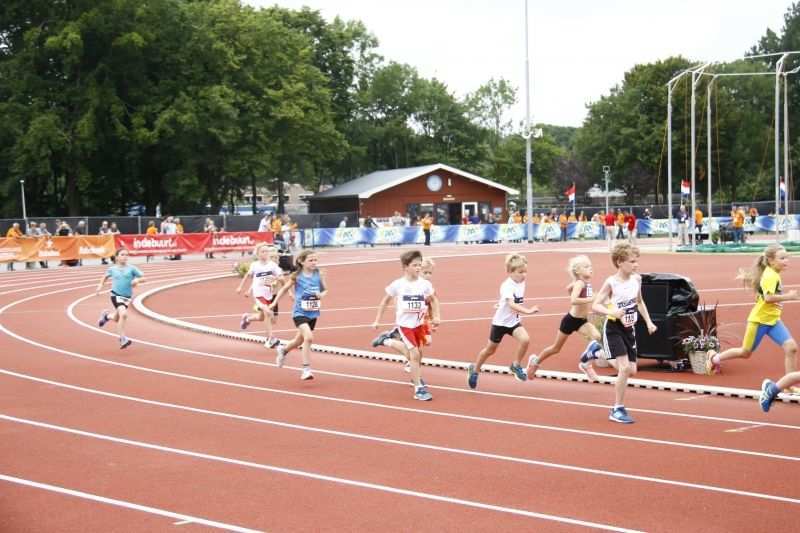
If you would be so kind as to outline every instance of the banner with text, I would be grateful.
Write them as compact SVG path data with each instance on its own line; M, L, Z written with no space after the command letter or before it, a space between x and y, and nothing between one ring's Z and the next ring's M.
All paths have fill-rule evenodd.
M132 256L165 255L176 255L236 251L252 251L257 243L273 243L273 232L221 232L219 233L163 234L149 235L115 235L117 249L126 248Z
M80 259L105 258L113 256L115 252L115 248L113 236L109 235L101 236L67 236L4 238L0 239L0 262L28 262L51 261L63 261Z

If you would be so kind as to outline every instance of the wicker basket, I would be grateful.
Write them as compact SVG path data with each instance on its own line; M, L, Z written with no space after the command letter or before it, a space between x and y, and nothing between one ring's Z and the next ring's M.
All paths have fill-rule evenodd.
M689 359L690 363L693 373L697 374L706 375L706 368L707 352L703 351L693 351L689 353Z

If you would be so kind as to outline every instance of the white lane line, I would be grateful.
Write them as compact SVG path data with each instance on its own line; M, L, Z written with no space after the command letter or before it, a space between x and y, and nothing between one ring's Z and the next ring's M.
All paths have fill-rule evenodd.
M800 461L800 457L785 456L774 454L672 441L599 432L485 417L466 415L452 412L436 411L357 400L250 385L161 370L94 357L43 344L20 336L0 324L0 329L10 336L22 342L71 357L134 370L182 379L246 390L252 390L297 397L404 412L488 423L493 424L527 428L630 441L692 449L770 458L791 461ZM6 309L2 307L0 314Z
M400 495L416 498L499 512L584 527L596 528L608 531L630 532L634 530L598 523L492 504L401 488L380 484L321 474L313 472L242 460L184 449L168 447L140 441L91 432L0 414L0 419L41 428L150 450L217 462L293 476ZM192 517L175 515L170 515L176 518L192 520ZM775 497L776 500L790 503L790 499Z
M762 424L756 424L748 426L725 430L726 433L740 433L748 430L753 429L764 427Z
M182 520L184 521L174 522L173 526L174 525L178 526L183 525L193 523L192 521L188 520Z
M639 475L537 460L465 449L448 447L376 436L372 435L335 430L243 415L221 411L211 410L114 393L72 385L0 369L0 373L26 380L85 393L160 407L240 421L359 440L446 453L554 469L650 483L724 493L770 500L784 497L749 491L743 491L716 486L679 481L656 477ZM800 503L800 499L793 503Z
M0 480L6 482L35 488L88 500L152 514L199 524L217 529L245 533L257 533L257 530L183 514L121 500L106 497L58 486L6 475L0 473Z

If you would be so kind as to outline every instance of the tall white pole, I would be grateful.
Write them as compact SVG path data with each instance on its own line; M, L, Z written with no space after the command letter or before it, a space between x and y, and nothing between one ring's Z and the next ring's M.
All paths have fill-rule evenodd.
M27 220L26 205L26 201L24 183L24 178L23 180L19 180L21 187L22 210L22 214L25 225L25 229L27 232Z
M789 158L789 143L788 138L789 134L788 127L789 120L788 113L788 78L785 74L783 77L784 91L784 99L783 103L784 111L784 171L783 178L786 191L784 203L785 206L784 213L787 218L787 223L789 220ZM792 228L790 223L787 227L787 238L789 228Z
M532 131L530 121L530 91L529 58L528 19L528 1L525 1L525 76L526 98L526 131L524 135L526 139L526 182L527 192L526 196L527 216L527 224L528 244L533 243L533 227L532 220L533 216L532 199L532 178L531 174L532 160L532 150L531 141Z
M605 211L607 215L609 212L609 180L610 166L606 165L603 168L605 180Z
M780 192L779 188L780 174L780 128L780 79L785 59L789 56L785 53L776 64L775 81L775 96L774 155L775 200L775 239L779 240L780 202Z
M672 107L671 100L674 87L673 79L668 84L667 120L667 151L668 157L667 196L668 212L667 212L669 243L668 249L672 252L673 246L673 241L672 224L673 220L672 213L672 126Z
M708 220L709 238L711 231L711 220L713 215L712 204L712 135L711 122L712 118L711 105L711 94L714 82L717 77L712 77L707 89L707 170L706 174L707 184L707 216Z
M690 116L691 130L690 158L691 164L691 208L689 214L689 224L692 249L694 252L696 249L696 238L695 219L694 215L696 207L695 189L696 183L696 157L695 144L696 133L695 128L696 116L695 118L696 105L695 96L697 83L700 77L700 73L696 71L692 73L691 96L690 108L691 118Z

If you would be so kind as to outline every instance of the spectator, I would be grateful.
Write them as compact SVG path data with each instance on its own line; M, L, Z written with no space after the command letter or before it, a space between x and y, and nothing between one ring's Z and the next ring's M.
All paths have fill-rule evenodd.
M48 239L51 235L47 228L46 224L47 223L43 222L38 224L37 231L37 237ZM40 268L49 268L49 264L46 260L44 261L39 261Z
M209 233L214 233L219 232L214 222L211 218L207 218L204 225L204 232ZM209 259L213 259L214 257L213 252L206 252L205 257Z
M297 228L297 224L293 222L288 213L281 216L282 222L283 238L286 249L290 249L294 247L294 233Z
M516 224L521 224L523 220L522 217L522 216L519 210L518 210L514 213L513 222Z
M486 220L487 224L494 224L496 223L494 214L492 213L494 212L489 212Z
M421 222L421 226L422 226L425 239L424 246L430 246L431 242L431 228L433 224L433 219L430 213L425 213L425 214Z
M576 216L574 211L571 211L568 217L568 223L574 223L578 222L578 218Z
M588 220L583 210L581 210L577 218L578 221L581 222L587 222Z
M341 228L345 228L347 227L348 217L346 216L344 216L340 222L338 227Z
M678 225L678 234L681 241L681 245L685 246L687 243L687 231L688 215L685 204L681 204L677 212L676 217Z
M110 233L114 235L118 235L122 233L121 232L118 227L116 222L112 222L110 226Z
M149 235L155 235L159 232L158 231L155 225L155 221L152 220L148 222L148 226L146 230L146 234Z
M628 239L631 244L635 246L637 237L637 221L633 209L627 213L625 218L627 226L628 232Z
M263 233L271 231L271 215L267 213L262 218L259 223L258 232Z
M703 214L699 207L696 208L694 215L694 223L695 227L694 234L695 242L702 242L702 238Z
M604 219L604 225L606 236L610 247L612 246L615 239L615 224L616 218L614 215L613 210L609 209L609 211L605 214Z
M14 222L7 232L6 238L10 239L17 238L23 238L23 233L21 232L19 223ZM14 270L14 263L12 259L7 265L7 270L12 271Z
M616 237L621 240L625 238L624 227L625 229L625 216L622 210L618 208L616 218L617 232Z
M72 230L69 225L66 221L62 221L58 227L57 231L57 235L60 236L69 236L73 234Z
M743 244L745 240L744 235L745 213L742 207L736 208L734 206L733 215L734 241Z
M749 215L751 220L751 224L755 224L756 220L757 216L758 218L759 213L756 207L754 206L753 206L749 208Z
M563 242L567 242L568 222L568 218L565 212L563 212L559 215L558 220L560 231L561 236L560 240Z
M274 215L271 220L270 230L272 231L274 240L280 240L281 238L283 223L279 215Z
M363 228L370 230L370 229L374 229L378 227L374 220L371 216L367 215L363 221ZM365 247L368 243L373 247L375 246L372 238L366 239L366 232L365 235L365 239L362 241Z
M173 222L174 227L175 231L175 234L183 234L184 232L184 228L181 222L179 217L174 217ZM176 260L180 260L182 259L182 255L175 255L173 258Z
M74 235L78 235L81 236L86 235L88 234L86 224L84 220L79 220L73 232Z
M36 222L32 221L28 223L28 225L26 229L25 236L31 238L37 238L40 236L38 227ZM26 262L25 265L26 269L33 269L35 266L35 262Z
M111 231L109 225L107 221L102 221L101 225L98 231L98 235L110 235ZM108 264L108 260L104 257L102 258L101 259L101 264Z

